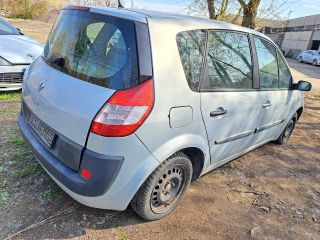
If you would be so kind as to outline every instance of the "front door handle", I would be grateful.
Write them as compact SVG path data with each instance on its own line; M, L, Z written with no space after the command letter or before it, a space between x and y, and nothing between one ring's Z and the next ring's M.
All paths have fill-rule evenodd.
M220 107L221 108L219 108L215 111L210 112L210 117L214 117L226 114L227 112L228 111L224 109Z
M264 108L269 108L272 104L271 105L270 101L268 101L261 106Z

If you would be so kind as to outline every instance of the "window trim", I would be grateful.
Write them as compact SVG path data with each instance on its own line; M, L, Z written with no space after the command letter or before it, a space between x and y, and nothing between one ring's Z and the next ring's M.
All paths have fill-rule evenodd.
M256 87L255 79L255 67L254 60L255 54L253 50L252 49L252 45L250 37L251 33L236 30L224 29L207 29L206 32L206 41L204 63L204 69L203 74L201 77L201 79L199 87L200 87L199 92L247 92L258 91L259 89L254 87ZM212 32L227 32L236 33L240 34L247 35L247 39L248 41L251 59L252 71L252 87L250 88L223 88L207 89L203 86L205 82L209 80L209 76L207 59L208 55L208 43L209 33Z

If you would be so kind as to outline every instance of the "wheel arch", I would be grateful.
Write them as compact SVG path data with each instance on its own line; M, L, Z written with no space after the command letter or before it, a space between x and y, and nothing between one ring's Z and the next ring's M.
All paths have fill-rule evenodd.
M184 153L190 160L192 164L193 169L192 180L195 180L199 178L202 172L204 166L205 156L205 155L201 149L194 147L190 147L182 149L181 148L180 152Z
M299 120L301 116L303 111L303 107L300 107L296 112L298 116L297 118L297 122Z

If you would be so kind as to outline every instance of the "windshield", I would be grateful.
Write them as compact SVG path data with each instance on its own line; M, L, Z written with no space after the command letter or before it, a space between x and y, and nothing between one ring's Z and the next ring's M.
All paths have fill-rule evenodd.
M134 22L127 20L109 16L87 12L70 10L63 10L54 27L45 46L44 57L47 63L60 71L84 81L92 83L101 86L117 90L131 87L139 84L138 62Z
M8 23L5 21L1 19L0 20L0 35L20 35L19 31L12 26Z

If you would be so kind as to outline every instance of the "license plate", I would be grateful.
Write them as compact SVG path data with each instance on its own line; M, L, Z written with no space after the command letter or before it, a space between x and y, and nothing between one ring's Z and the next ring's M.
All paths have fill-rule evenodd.
M56 135L53 130L41 121L38 117L31 113L30 113L28 121L31 128L35 131L38 136L48 147L52 147L53 146Z

